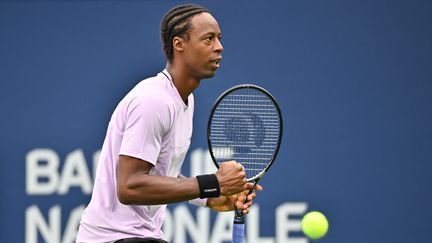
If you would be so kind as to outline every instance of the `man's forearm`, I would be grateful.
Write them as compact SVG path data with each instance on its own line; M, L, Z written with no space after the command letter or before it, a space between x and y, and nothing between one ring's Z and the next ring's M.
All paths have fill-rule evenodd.
M156 176L144 174L137 177L127 179L124 184L119 183L118 188L118 196L121 203L126 204L152 205L173 203L190 200L199 197L199 190L198 183L196 178L179 178L160 176Z

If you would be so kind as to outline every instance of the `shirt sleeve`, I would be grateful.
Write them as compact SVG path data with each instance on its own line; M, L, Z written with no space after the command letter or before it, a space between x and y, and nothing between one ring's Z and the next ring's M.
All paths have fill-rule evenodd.
M171 118L169 106L160 96L152 95L154 96L136 97L130 100L125 112L124 123L125 123L123 137L120 149L120 155L125 155L144 160L155 165L160 152L164 136L171 124L170 119Z

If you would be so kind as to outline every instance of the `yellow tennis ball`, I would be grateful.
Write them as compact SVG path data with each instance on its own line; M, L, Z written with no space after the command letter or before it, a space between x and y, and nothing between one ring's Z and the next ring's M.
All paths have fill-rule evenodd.
M302 218L301 225L303 233L313 240L318 239L322 237L327 233L329 225L327 218L320 212L316 211L313 211L308 213Z

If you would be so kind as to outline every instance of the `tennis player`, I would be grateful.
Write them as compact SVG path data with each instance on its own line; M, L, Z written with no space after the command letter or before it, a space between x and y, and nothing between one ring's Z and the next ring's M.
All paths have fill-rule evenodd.
M233 161L223 163L215 174L202 175L190 178L180 177L180 170L191 141L194 100L192 93L199 85L201 80L213 77L220 64L223 48L220 41L221 31L215 18L204 7L189 4L173 8L164 17L161 26L161 36L163 44L163 50L167 58L166 68L158 74L141 82L128 93L117 106L110 120L100 156L91 201L83 213L76 242L164 242L162 228L166 204L185 201L198 205L206 206L218 211L234 210L234 206L247 213L255 193L249 194L248 203L243 203L247 191L253 187L247 182L241 165ZM258 185L257 190L263 189Z

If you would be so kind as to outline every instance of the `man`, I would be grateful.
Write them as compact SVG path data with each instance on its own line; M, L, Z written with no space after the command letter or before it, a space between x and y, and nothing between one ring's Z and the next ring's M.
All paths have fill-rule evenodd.
M237 207L247 213L255 194L248 196L248 203L243 203L246 193L252 187L246 181L242 166L234 161L223 163L215 174L205 175L189 178L179 176L181 167L190 143L192 132L192 119L194 107L193 91L198 87L202 79L213 77L220 64L223 48L220 42L221 34L218 23L207 10L197 5L183 5L174 8L167 13L161 24L161 36L167 61L166 69L157 75L141 82L124 97L115 110L110 121L98 164L92 198L82 217L77 237L77 242L163 242L162 227L166 204L190 200L194 203L203 205L219 211L233 210Z

